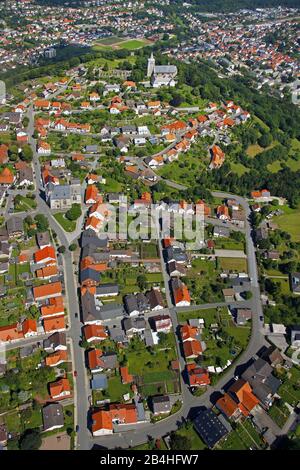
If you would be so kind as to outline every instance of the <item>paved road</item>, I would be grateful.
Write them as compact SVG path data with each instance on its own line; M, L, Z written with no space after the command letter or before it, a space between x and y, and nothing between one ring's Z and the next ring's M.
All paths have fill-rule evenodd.
M87 441L87 417L89 405L88 400L89 390L84 359L84 350L78 345L81 338L81 324L79 319L75 318L75 314L80 312L79 306L76 281L77 277L74 273L73 257L71 252L67 250L63 256L65 290L66 294L65 300L68 307L69 319L69 327L68 334L72 342L73 364L74 368L77 372L77 376L74 380L75 410L75 420L78 425L80 430L77 436L77 447L84 449L89 448ZM61 226L54 219L50 210L43 198L43 187L40 179L41 171L39 159L36 150L36 143L32 136L34 131L34 115L33 108L31 105L28 111L29 123L28 128L29 140L33 153L33 162L35 170L36 180L36 193L37 211L46 215L48 219L50 227L56 233L61 244L68 247L70 243L78 234L73 232L71 236L65 233ZM81 233L81 226L77 229Z

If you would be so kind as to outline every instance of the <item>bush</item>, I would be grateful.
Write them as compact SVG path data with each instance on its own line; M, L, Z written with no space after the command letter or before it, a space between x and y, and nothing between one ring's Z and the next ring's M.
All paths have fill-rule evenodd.
M22 436L20 440L20 449L23 450L37 450L40 448L42 441L40 434L38 430L27 430Z
M73 204L71 208L71 209L68 210L65 215L68 220L73 221L77 220L81 215L81 208L80 204Z

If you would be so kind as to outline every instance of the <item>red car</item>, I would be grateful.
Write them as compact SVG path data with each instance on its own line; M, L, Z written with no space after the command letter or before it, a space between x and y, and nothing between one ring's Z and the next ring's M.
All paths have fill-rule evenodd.
M73 374L74 374L74 377L77 377L77 371L75 370Z

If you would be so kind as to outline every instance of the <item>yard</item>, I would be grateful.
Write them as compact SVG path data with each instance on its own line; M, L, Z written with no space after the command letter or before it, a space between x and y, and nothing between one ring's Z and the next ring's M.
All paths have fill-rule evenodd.
M104 400L109 398L113 402L123 402L123 395L130 393L131 389L130 384L122 384L121 379L119 372L116 372L116 375L109 377L108 382L108 388L103 391L93 391L93 402L96 406L98 400L99 401Z
M280 377L283 382L278 391L278 393L282 399L284 401L288 403L292 406L296 406L300 399L300 369L294 365L288 372L285 377Z
M217 448L223 450L238 450L261 449L265 446L260 436L250 421L247 420L242 423L238 424L236 429L231 431L225 440L224 439Z
M288 409L284 403L283 400L276 400L271 407L268 412L273 421L281 428L283 427L287 420L290 414L289 410Z
M192 267L188 269L185 281L190 291L192 300L195 303L205 303L221 301L223 300L222 293L222 289L226 287L226 281L222 281L219 277L219 270L216 261L197 258L192 261Z
M240 327L235 326L231 316L228 312L226 307L218 309L200 309L196 311L178 313L178 321L182 324L193 318L203 318L205 322L205 327L203 331L202 336L207 348L203 354L203 364L207 366L213 366L224 367L229 359L232 363L242 351L247 346L250 334L250 326ZM218 332L216 333L210 329L210 325L216 323L218 324Z
M246 272L247 274L247 260L244 258L219 258L220 266L222 270L227 270L237 272Z
M26 212L34 210L37 206L37 204L34 198L22 196L23 195L17 195L15 199L14 204L14 208L15 212Z
M64 213L61 212L53 214L54 217L57 221L62 227L66 232L73 232L76 228L76 221L71 221L66 218Z
M154 395L158 393L172 393L180 391L179 377L176 372L170 370L170 362L177 358L175 343L175 338L172 332L162 338L159 344L150 348L146 348L145 343L137 338L132 339L128 348L121 356L122 362L126 362L128 366L130 374L134 375L138 386L141 392L145 396Z

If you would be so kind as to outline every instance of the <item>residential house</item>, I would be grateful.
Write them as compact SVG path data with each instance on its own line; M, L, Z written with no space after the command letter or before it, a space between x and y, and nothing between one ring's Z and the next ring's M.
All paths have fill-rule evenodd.
M155 396L151 398L152 411L155 416L163 414L169 414L171 411L172 407L170 397L167 395L163 395L161 396Z
M195 429L201 438L204 442L209 448L213 448L223 439L228 435L230 429L226 423L210 409L205 408L203 407L196 416L193 420L193 424Z
M63 427L64 425L64 414L62 405L58 403L49 403L42 408L43 427L43 431L53 431L54 429L58 429Z
M51 383L50 383L49 387L50 395L53 400L60 400L71 396L71 387L68 379L66 378L61 378L56 381Z

